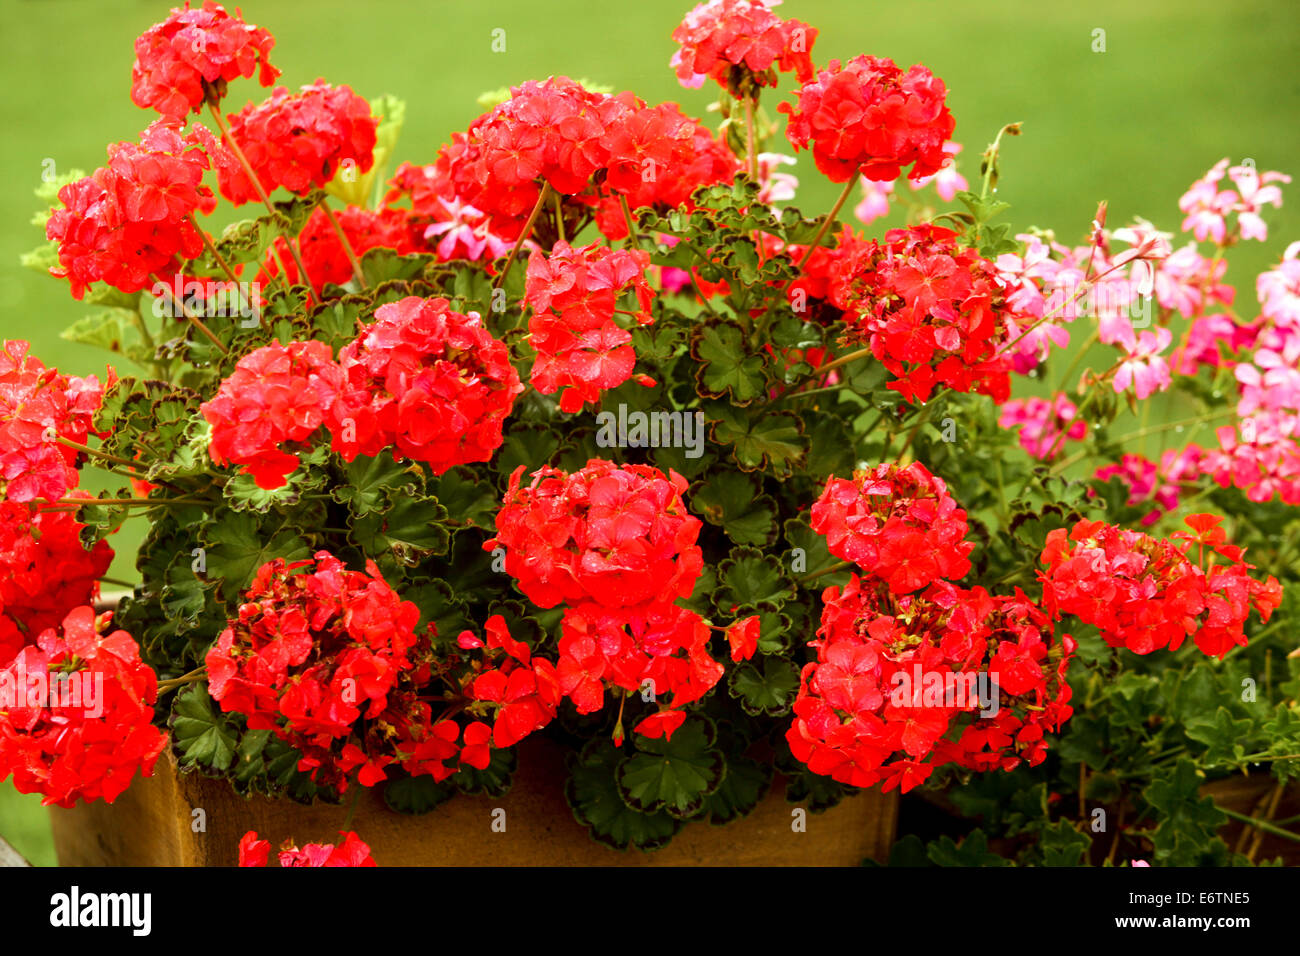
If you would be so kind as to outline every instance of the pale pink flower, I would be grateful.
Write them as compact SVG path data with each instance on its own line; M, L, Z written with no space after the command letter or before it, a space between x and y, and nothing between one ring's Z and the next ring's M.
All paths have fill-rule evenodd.
M1236 207L1238 222L1242 239L1267 240L1267 226L1259 214L1266 204L1280 209L1283 195L1278 187L1270 184L1275 182L1290 183L1292 177L1278 172L1265 172L1261 176L1253 166L1235 166L1228 170L1228 175L1237 187L1239 201Z
M1064 394L1058 393L1050 401L1037 397L1010 400L1003 405L999 423L1002 428L1019 429L1018 439L1022 447L1034 458L1046 460L1056 445L1058 453L1066 441L1083 439L1087 432L1087 423L1077 417L1077 408ZM1060 441L1061 431L1065 431L1065 439Z
M1171 360L1171 367L1176 375L1195 376L1202 367L1218 368L1227 364L1220 349L1220 343L1224 344L1230 353L1238 351L1250 342L1253 333L1236 325L1229 316L1221 314L1198 317L1193 321L1184 346L1176 350Z
M1124 454L1120 463L1099 468L1094 474L1097 479L1104 481L1117 476L1129 487L1128 505L1134 506L1153 501L1157 506L1141 518L1143 526L1150 526L1164 514L1177 509L1182 485L1195 482L1201 475L1199 465L1203 452L1197 445L1190 445L1181 450L1170 449L1163 454L1159 465L1141 455Z
M1237 202L1237 194L1231 190L1220 192L1217 184L1222 180L1228 165L1228 158L1217 162L1202 179L1196 180L1179 201L1179 208L1186 214L1181 227L1184 232L1191 231L1199 242L1209 238L1219 245L1223 245L1227 233L1226 218Z
M1235 288L1219 282L1228 266L1224 259L1212 260L1198 254L1195 243L1189 243L1162 261L1156 271L1154 288L1157 300L1162 308L1171 309L1189 318L1197 317L1207 305L1207 298L1230 306L1235 296Z
M1160 354L1171 344L1172 336L1167 328L1159 327L1153 330L1143 331L1134 338L1131 332L1120 344L1126 352L1126 356L1119 366L1112 384L1116 393L1122 393L1132 386L1138 399L1145 399L1155 392L1167 389L1171 381L1168 363Z
M948 156L939 172L910 182L913 191L919 190L933 182L940 197L946 202L951 202L957 192L969 189L968 181L957 171L955 157L962 149L961 144L950 141L944 144L943 150Z
M1262 314L1276 325L1300 329L1300 241L1288 245L1281 262L1276 268L1261 273L1257 279L1256 287Z
M425 230L424 237L427 242L439 237L436 248L439 261L449 261L457 259L476 261L481 259L492 260L508 254L514 244L489 231L487 217L473 205L456 200L438 197L448 218L431 224ZM537 244L529 239L524 245L524 249L537 249Z
M875 220L889 214L889 197L895 186L895 182L875 182L862 177L860 181L864 195L854 210L856 216L863 224L869 224Z
M771 204L794 199L799 181L793 174L778 171L781 166L793 166L798 161L793 157L785 154L765 152L756 155L761 186L758 197L761 202Z

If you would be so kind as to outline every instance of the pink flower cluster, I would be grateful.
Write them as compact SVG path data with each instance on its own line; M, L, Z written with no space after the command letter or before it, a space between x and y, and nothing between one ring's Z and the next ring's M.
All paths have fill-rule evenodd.
M1067 440L1080 441L1087 435L1087 423L1077 416L1078 409L1063 393L1057 393L1050 401L1037 397L1010 400L1003 405L999 423L1003 428L1017 429L1020 444L1034 459L1047 460L1055 456Z
M1262 241L1267 238L1267 226L1259 214L1265 206L1281 207L1282 193L1275 183L1290 183L1290 176L1277 172L1259 173L1251 162L1229 168L1225 157L1217 163L1179 199L1179 208L1186 214L1181 227L1184 232L1190 232L1200 241L1211 240L1218 246L1230 245L1238 239L1256 239ZM1219 188L1226 173L1236 189ZM1228 217L1236 214L1235 228L1229 225Z

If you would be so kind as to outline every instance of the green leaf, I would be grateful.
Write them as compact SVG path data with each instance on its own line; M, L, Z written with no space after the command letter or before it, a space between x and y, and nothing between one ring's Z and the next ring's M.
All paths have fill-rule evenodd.
M1040 838L1040 844L1043 854L1043 865L1051 867L1074 867L1085 865L1086 855L1092 844L1091 838L1072 827L1067 820L1058 820L1054 825L1043 828Z
M321 445L302 457L302 464L286 478L285 484L276 489L265 489L258 486L252 475L246 472L240 472L230 477L222 488L222 495L233 511L248 511L264 514L274 508L283 510L298 504L303 494L321 487L329 476L319 466L328 457L328 450Z
M789 713L791 705L799 687L799 669L792 661L767 656L760 661L743 664L732 671L729 680L729 690L731 695L741 701L742 708L752 716L765 715L775 717Z
M692 341L691 354L700 364L696 374L699 395L708 398L720 398L728 395L734 405L744 406L764 394L766 383L763 356L748 353L742 329L733 323L718 321L697 328Z
M299 530L283 524L267 524L250 513L229 511L202 529L201 536L207 549L206 560L208 579L217 581L222 597L227 603L237 600L262 565L276 558L282 558L290 562L309 557L313 550L303 538Z
M373 556L390 550L400 563L414 565L429 555L446 553L451 539L446 524L448 517L446 509L435 498L423 496L409 496L387 493L390 504L384 511L376 510L352 521L352 538L366 554Z
M733 550L728 558L719 567L720 583L713 600L718 610L728 615L741 616L758 611L777 611L782 603L793 596L793 588L784 569L775 557L748 547L741 547Z
M767 470L779 479L788 476L804 454L807 445L798 419L788 412L764 413L755 414L728 404L715 402L707 405L705 411L707 419L712 422L713 439L721 444L734 446L733 453L741 469L745 471Z
M1156 859L1166 865L1175 866L1208 865L1227 849L1216 835L1217 828L1226 821L1226 816L1216 807L1212 798L1200 796L1199 790L1205 781L1203 772L1199 771L1191 757L1180 758L1173 772L1167 772L1153 780L1144 791L1145 800L1158 812L1158 824L1152 837Z
M891 867L900 867L927 868L935 866L929 859L925 843L915 834L909 834L894 843L891 848L886 866ZM868 865L879 865L872 861L866 861Z
M644 851L659 849L668 844L683 824L662 810L645 813L629 807L621 797L616 777L622 755L605 736L591 740L571 762L570 775L565 788L566 798L578 822L587 827L593 839L605 845L619 849L635 846Z
M123 354L126 338L127 329L131 328L132 314L131 310L116 308L105 308L83 318L61 332L60 337L68 341L93 346L118 354Z
M742 473L730 471L711 474L691 488L689 498L690 506L709 523L723 528L736 544L766 546L775 534L775 502L770 496L760 493L758 481Z
M496 468L501 474L510 475L518 466L524 466L526 475L548 463L559 448L560 442L558 436L544 425L517 425L511 429L495 459Z
M212 771L225 771L232 766L238 744L238 733L232 727L225 716L219 713L208 691L206 682L200 681L181 689L174 699L170 723L173 744L177 752L178 764L183 768L197 767Z
M1211 765L1223 763L1240 764L1245 752L1242 742L1247 736L1252 726L1252 721L1248 719L1234 719L1225 707L1220 706L1213 717L1199 717L1188 720L1185 725L1185 732L1189 738L1205 744L1208 749L1203 759L1205 764Z
M349 507L353 514L360 516L368 515L387 506L388 498L386 492L402 488L405 494L410 494L423 485L420 466L396 461L390 455L382 454L372 458L360 456L345 465L344 472L346 480L337 484L331 492L334 500Z
M753 810L768 792L773 778L772 765L768 762L762 762L739 756L733 756L726 759L726 770L721 783L716 790L705 798L705 812L712 824L724 824L746 815Z
M456 520L481 528L494 530L496 513L500 506L499 496L494 486L478 479L473 469L463 466L450 469L438 478L431 479L428 483L428 490Z
M654 739L635 734L639 753L620 762L617 776L619 792L629 807L647 813L662 809L681 820L700 814L706 796L714 792L721 783L726 771L726 763L721 752L713 748L715 733L711 722L702 718L690 718L672 734L672 740Z
M963 838L959 845L946 835L929 844L928 855L932 862L941 867L965 867L1008 866L1013 865L1012 861L988 850L987 836L982 829L977 828Z
M199 618L207 607L209 589L193 568L193 561L190 553L182 552L177 554L167 569L161 596L162 610L168 619L177 622L181 629L193 628L199 624Z
M805 427L808 431L809 449L805 467L808 474L817 481L822 483L828 476L852 473L855 466L854 443L841 418L828 414L806 413L803 417Z
M384 801L390 809L404 814L419 815L428 813L455 794L455 787L447 783L436 783L430 775L403 776L387 781L384 785Z

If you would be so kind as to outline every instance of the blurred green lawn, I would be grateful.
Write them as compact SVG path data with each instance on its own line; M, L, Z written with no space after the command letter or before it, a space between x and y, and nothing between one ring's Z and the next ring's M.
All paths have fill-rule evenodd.
M1054 228L1066 242L1082 238L1101 198L1109 200L1112 227L1140 215L1173 232L1181 220L1175 203L1188 184L1223 156L1300 176L1300 78L1293 66L1300 33L1300 9L1290 0L1097 0L1082 6L1011 0L979 4L950 0L880 4L851 0L786 0L779 13L805 21L822 31L812 52L818 64L864 52L891 57L904 66L922 61L948 84L963 172L974 182L979 154L1003 123L1024 121L1024 136L1006 142L999 195L1014 206L1007 215L1018 231L1030 225ZM674 100L701 116L715 93L681 89L668 67L672 31L690 0L647 0L599 4L584 0L365 0L243 0L244 14L278 39L272 57L290 88L324 77L371 97L387 91L409 102L397 159L427 163L447 137L475 117L479 92L555 73L634 90L648 101ZM105 354L60 340L59 331L86 313L63 284L20 267L17 257L44 238L30 220L44 163L90 171L103 162L106 143L133 138L152 119L128 99L134 36L165 15L168 3L133 0L0 0L0 124L5 137L0 170L0 335L31 340L35 354L69 372L102 374ZM1268 214L1270 240L1233 251L1228 279L1238 285L1242 303L1253 301L1253 277L1299 235L1295 196L1285 208ZM39 864L53 863L43 811L36 797L22 797L0 784L0 834ZM801 159L799 208L814 214L828 209L837 191ZM128 530L120 537L113 576L134 578L131 552L139 538ZM232 110L264 94L252 81L239 81L228 101ZM492 53L492 31L505 30L506 51ZM1105 30L1105 53L1092 52L1096 29Z

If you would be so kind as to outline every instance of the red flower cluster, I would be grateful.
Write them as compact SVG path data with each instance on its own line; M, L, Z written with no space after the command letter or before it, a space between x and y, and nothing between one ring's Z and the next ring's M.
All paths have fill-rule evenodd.
M233 374L222 382L214 399L201 405L201 411L212 427L210 452L216 464L235 463L252 476L260 488L273 489L285 485L287 476L300 464L296 454L282 450L282 444L305 442L323 424L342 383L342 374L328 345L319 341L293 342L286 346L276 343L257 349L240 359Z
M891 182L899 177L904 166L915 164L907 176L915 181L938 172L945 162L944 143L951 137L955 123L945 104L946 86L926 68L917 64L905 73L890 60L861 54L842 65L835 59L810 82L806 82L797 93L797 105L782 102L777 109L788 114L787 137L797 149L812 147L817 168L835 183L846 183L858 173L873 181Z
M489 261L508 254L512 243L493 231L488 216L476 207L457 198L444 158L440 155L438 163L421 166L403 162L389 183L390 188L385 197L386 211L401 214L406 220L409 238L416 248L435 254L440 261L464 260L471 261ZM523 246L527 249L538 248L535 243L528 239ZM409 210L395 204L407 201L411 204Z
M437 475L458 464L488 461L503 441L502 426L523 386L511 363L508 349L481 325L477 313L466 315L450 310L447 299L410 297L380 307L375 313L377 320L341 351L339 361L346 386L328 416L335 449L351 462L358 454L373 456L386 447L412 460L428 462Z
M0 665L8 664L19 650L46 629L57 627L73 608L92 603L98 592L98 582L107 570L115 554L107 542L100 539L90 551L84 548L79 537L81 526L70 511L48 509L0 499Z
M489 665L477 669L464 688L468 698L495 709L491 740L493 748L507 748L554 720L561 695L560 681L553 662L533 656L527 643L511 638L504 617L494 614L486 621L487 647L490 654ZM465 650L484 648L484 642L467 629L458 638L458 645ZM462 751L462 761L471 762L472 755ZM479 745L487 756L486 741ZM483 756L482 765L487 766L487 757Z
M45 805L73 806L76 801L113 800L126 789L137 770L148 776L167 741L166 735L151 724L158 686L154 672L141 661L137 644L125 630L108 631L110 614L97 619L92 608L84 606L71 610L62 622L62 633L52 627L39 635L34 646L25 647L0 672L0 781L12 775L15 787L22 793L40 792Z
M340 165L351 160L360 174L373 167L378 119L371 115L368 102L346 86L335 87L320 80L294 95L281 86L275 89L269 99L258 105L251 104L229 118L229 137L239 146L267 195L280 185L300 195L331 182ZM261 198L238 159L228 147L216 153L219 189L235 206Z
M640 465L620 466L606 460L592 458L585 468L571 475L547 466L533 473L531 484L521 487L522 465L513 474L496 520L497 536L484 544L485 549L505 548L505 568L532 602L544 608L592 602L612 608L688 598L702 569L702 552L696 542L702 523L689 513L682 497L687 481L672 471L667 479L657 468Z
M320 294L327 283L342 285L353 278L353 271L345 250L325 212L318 207L312 213L302 231L295 240L315 293ZM402 255L417 251L410 238L406 217L398 210L373 211L357 206L346 206L335 214L340 227L356 255L360 257L373 248L391 249ZM303 283L284 237L278 237L274 244L274 253L268 252L263 262L262 283L267 284L277 276L283 262L289 284Z
M660 600L636 606L616 607L594 602L565 609L557 668L560 690L576 704L579 713L591 713L602 707L607 683L626 692L652 692L659 709L639 722L633 730L648 737L670 736L685 720L684 706L705 695L724 674L724 666L709 655L710 627L696 612ZM615 731L621 742L621 726ZM752 656L752 645L745 656Z
M646 466L619 466L596 458L573 476L549 467L535 472L531 486L520 488L521 467L514 473L497 520L498 536L485 544L486 549L505 548L505 567L531 601L545 608L565 603L559 659L553 671L559 694L573 701L581 714L601 709L607 683L628 692L652 690L659 711L639 721L634 730L647 736L670 735L686 719L681 707L705 694L721 678L724 667L709 655L710 628L697 613L673 604L678 597L689 597L702 568L702 552L695 542L702 523L689 514L681 497L686 479ZM734 623L727 633L734 660L754 654L758 637L757 617Z
M727 180L736 166L708 132L670 103L652 108L629 92L613 96L590 91L566 77L554 77L543 82L525 82L512 90L512 98L475 120L465 134L456 134L436 159L432 177L441 198L482 212L491 232L513 242L521 233L528 214L538 201L543 183L582 205L603 204L601 219L611 230L621 231L614 221L612 202L620 191L635 205L673 206L700 185Z
M307 844L300 849L290 841L285 842L278 855L279 867L373 867L377 865L370 854L370 848L353 831L339 831L344 840L340 845L324 844ZM249 831L241 838L238 849L238 867L262 867L267 865L271 846L269 841L259 839L257 831Z
M636 110L623 122L613 126L606 137L610 158L607 174L597 202L595 221L602 234L612 241L622 240L629 234L622 206L625 201L630 211L650 206L662 212L684 206L688 212L695 210L691 195L702 186L730 182L741 166L734 154L716 135L696 120L685 115L674 102Z
M1050 532L1040 560L1047 569L1038 573L1044 588L1044 608L1052 615L1070 614L1097 627L1110 647L1126 647L1141 655L1163 648L1175 651L1189 635L1208 656L1221 658L1234 646L1245 646L1244 625L1253 607L1265 623L1281 602L1282 588L1272 575L1262 582L1250 578L1241 548L1229 544L1216 516L1200 514L1185 519L1195 533L1179 532L1173 538L1187 542L1182 546L1097 521L1081 521L1067 534L1063 528ZM1229 563L1204 566L1204 553L1207 548ZM1193 543L1199 547L1198 562L1193 562L1188 554Z
M837 262L830 293L836 305L845 310L846 339L868 342L874 354L896 378L887 385L911 401L926 401L938 383L962 392L978 391L991 396L999 405L1009 397L1009 363L996 353L1004 332L1006 304L994 266L971 249L958 246L954 231L928 225L888 231L883 244L874 241L851 244Z
M971 570L968 556L975 545L964 540L968 529L965 512L948 493L945 481L929 472L919 461L902 468L888 463L855 474L852 481L831 476L811 512L811 528L826 537L831 554L855 563L888 586L894 595L920 590L940 579L958 580Z
M157 120L144 131L139 144L123 142L108 147L109 162L89 177L64 185L58 195L64 207L53 211L46 225L47 238L57 240L60 267L51 269L51 274L69 279L74 298L81 299L88 284L101 280L126 293L136 293L157 281L170 282L182 265L177 259L193 259L201 253L204 239L192 220L195 210L207 214L216 206L212 191L201 182L209 163L210 133L197 123L186 136L175 121Z
M616 97L590 91L566 77L555 77L543 82L528 81L513 89L511 98L475 120L464 135L458 133L438 157L437 166L449 176L454 196L489 214L492 230L512 240L520 234L525 217L537 202L543 180L564 197L584 193L595 173L611 163L605 138L641 104L630 92Z
M556 243L549 258L539 251L532 255L527 267L525 302L534 310L529 325L531 342L538 355L530 375L532 383L543 395L561 391L560 410L578 413L587 402L598 402L601 390L617 387L631 378L636 359L629 332L613 321L620 295L630 289L635 293L637 309L631 316L640 326L652 323L650 305L653 294L644 276L649 264L649 254L641 250L615 250L595 244L576 249L561 241ZM651 386L654 381L642 376L637 381Z
M239 11L233 16L213 0L205 0L202 9L173 8L166 20L150 27L135 42L136 59L132 71L131 99L139 108L156 109L163 117L183 122L190 110L199 111L206 99L214 103L224 95L227 83L239 77L251 77L256 70L261 86L271 86L280 72L267 59L275 41L267 31L244 22Z
M1045 731L1055 730L1072 715L1065 675L1075 644L1068 636L1052 641L1050 620L1019 591L1013 596L991 596L981 588L966 590L943 581L918 594L893 595L881 580L853 576L848 586L827 588L815 662L805 665L787 739L793 754L813 771L860 788L883 782L884 791L900 785L904 793L926 780L937 767L950 763L976 770L1013 769L1022 760L1034 766L1046 757Z
M809 53L818 31L799 21L783 20L772 12L764 0L710 0L690 10L671 38L681 46L671 61L681 84L697 89L708 76L739 97L748 94L752 87L774 86L778 84L777 68L782 72L794 71L802 84L811 79L814 67Z
M522 387L506 348L480 325L477 314L463 315L449 309L447 299L410 297L378 308L375 322L343 349L336 363L327 344L316 341L266 345L241 358L234 373L222 382L215 397L200 408L212 428L211 455L218 464L238 463L264 489L280 488L300 462L296 453L281 446L308 441L322 424L331 429L332 447L349 461L392 447L394 456L428 462L437 475L456 465L489 460L502 441L502 425Z
M102 402L104 389L93 375L85 378L64 375L29 354L30 343L20 340L6 340L0 350L0 478L4 483L4 497L13 502L28 502L40 498L55 502L78 484L77 451L57 442L60 437L83 445L93 430L93 419ZM116 381L110 369L110 386Z
M442 768L439 761L455 754L459 728L434 727L426 704L417 700L417 689L429 681L429 636L415 633L420 611L388 587L372 561L364 572L349 571L331 554L321 550L313 559L288 564L280 558L261 566L239 612L206 655L210 693L225 711L246 714L250 729L269 729L303 754L298 767L319 782L344 791L349 773L360 767L358 780L367 787L383 779L387 765L399 762L410 774L435 772L440 780L454 770Z

